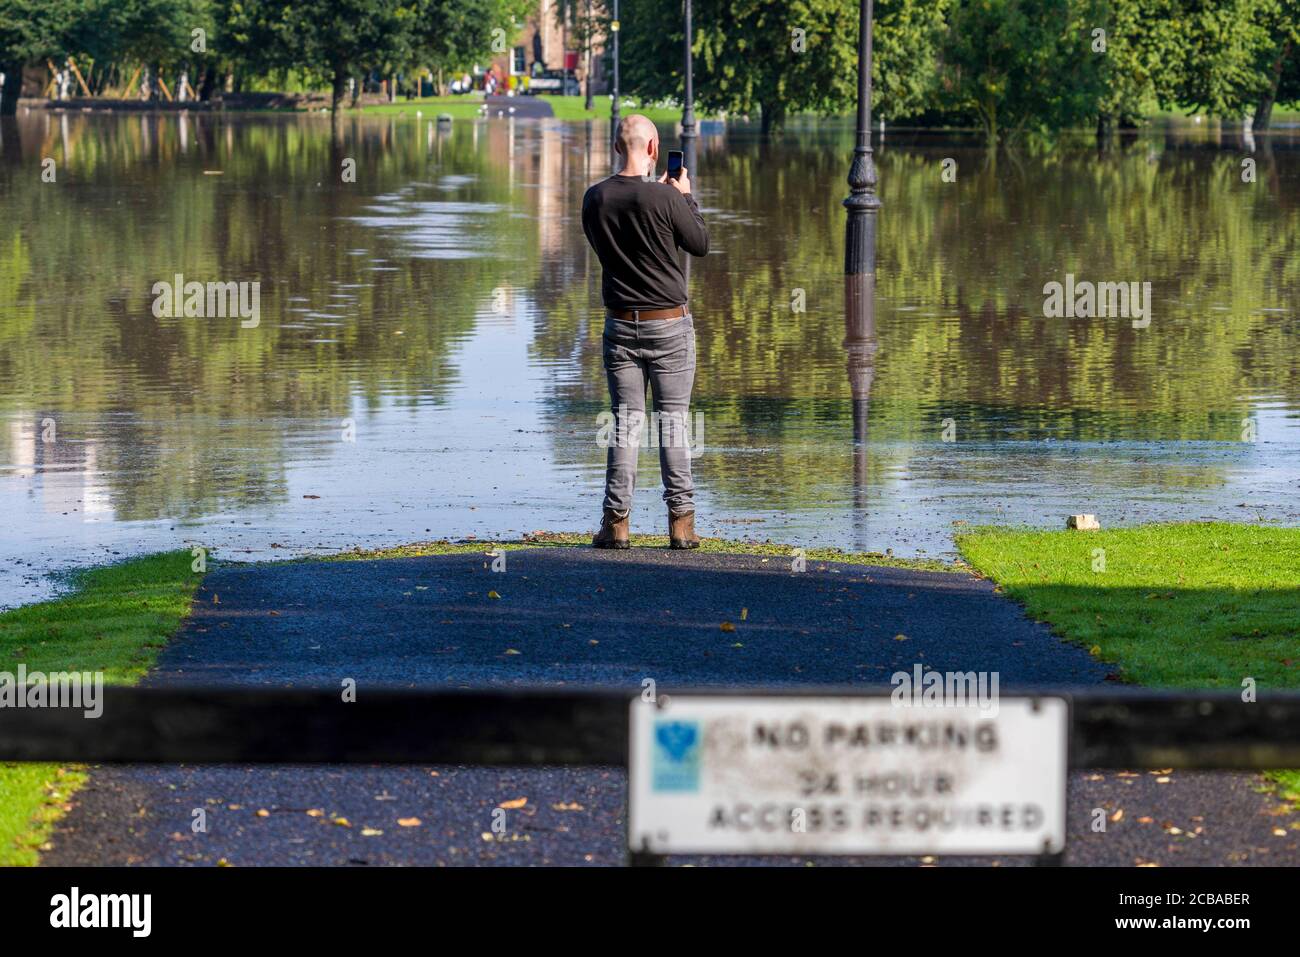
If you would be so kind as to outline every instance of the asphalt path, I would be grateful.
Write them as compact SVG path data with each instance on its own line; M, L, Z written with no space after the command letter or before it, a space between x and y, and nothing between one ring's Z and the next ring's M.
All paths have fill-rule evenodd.
M182 631L166 648L148 682L338 688L352 678L361 696L368 687L600 686L637 691L648 677L661 692L690 688L886 685L890 674L919 663L941 671L999 671L1002 689L1095 686L1108 680L1105 666L1035 623L975 575L813 562L795 573L788 559L637 548L623 553L547 546L507 552L505 571L495 572L487 555L463 554L377 561L297 562L222 567L208 573ZM48 865L296 865L619 864L624 858L625 776L621 768L313 767L105 767L95 768L41 858ZM1069 782L1067 865L1300 864L1300 833L1257 775L1155 770L1075 772ZM817 858L816 863L1023 865L1024 859ZM676 863L806 864L804 859L682 859ZM1098 808L1104 812L1106 830L1094 831Z
M496 116L499 112L504 115L531 119L548 118L554 115L551 105L546 101L534 96L513 96L496 95L484 97L489 116Z

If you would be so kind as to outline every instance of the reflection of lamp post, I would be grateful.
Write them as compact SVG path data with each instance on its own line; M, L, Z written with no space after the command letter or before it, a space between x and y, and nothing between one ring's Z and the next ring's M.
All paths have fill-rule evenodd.
M616 136L620 118L619 100L620 96L619 57L619 36L620 28L618 0L613 1L613 16L610 27L613 43L613 94L611 114L611 147ZM617 162L616 153L613 161Z
M854 413L854 444L866 443L867 438L867 409L875 373L875 360L878 346L876 333L874 309L875 273L860 273L845 277L845 338L843 344L848 358L847 368Z
M865 530L869 461L868 430L870 395L876 368L875 363L878 346L875 324L874 306L875 272L864 272L845 276L845 338L843 344L847 357L847 372L852 400L853 442L853 525L858 532L856 545L865 550L867 546Z
M881 204L875 192L877 179L870 141L872 37L873 0L860 0L860 20L856 143L848 180L852 192L843 202L847 210L845 253L845 274L849 275L875 271L876 215Z

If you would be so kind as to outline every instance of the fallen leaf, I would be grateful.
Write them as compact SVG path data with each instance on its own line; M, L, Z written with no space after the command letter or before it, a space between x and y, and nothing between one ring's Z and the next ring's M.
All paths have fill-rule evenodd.
M362 829L361 833L363 837L373 837L383 835L383 830L367 827Z
M725 621L721 623L720 627L723 632L734 632L735 628L734 624L728 621Z
M418 827L422 825L422 821L417 817L409 817L407 818L400 818L397 822L400 827Z
M527 803L527 796L514 799L508 801L500 802L498 806L504 809L516 809L523 808Z
M487 597L490 599L500 599L500 594L494 590L492 590L487 593Z

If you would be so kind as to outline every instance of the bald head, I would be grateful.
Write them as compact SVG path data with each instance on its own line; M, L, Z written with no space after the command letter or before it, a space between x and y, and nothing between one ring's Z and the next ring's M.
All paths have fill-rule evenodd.
M618 128L616 140L616 150L626 159L624 172L639 175L653 170L658 157L658 133L654 124L646 116L639 114L631 114L622 119Z

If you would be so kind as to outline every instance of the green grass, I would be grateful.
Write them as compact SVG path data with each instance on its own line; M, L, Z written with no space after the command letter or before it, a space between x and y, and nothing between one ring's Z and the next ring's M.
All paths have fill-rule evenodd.
M1004 593L1023 604L1029 615L1050 624L1055 633L1086 646L1098 658L1111 664L1124 680L1154 687L1241 689L1245 678L1254 678L1259 693L1300 687L1300 529L1214 522L1210 524L1163 524L1095 532L974 529L957 537L958 548L975 569L995 580ZM1300 770L1268 771L1279 795L1300 810ZM1104 553L1104 570L1094 570L1098 548Z
M1261 690L1300 687L1300 529L1214 522L1210 524L1164 524L1094 532L975 529L957 536L959 550L973 567L996 581L1004 593L1023 604L1030 615L1050 624L1056 633L1090 648L1099 659L1111 663L1125 680L1155 687L1241 688L1243 679L1253 677ZM1095 549L1104 550L1105 571L1094 571Z
M402 115L413 117L419 110L425 119L435 119L438 114L446 113L454 119L469 119L477 116L484 101L481 95L467 94L417 98L388 104L376 104L363 106L357 111L369 115ZM608 96L594 98L592 111L585 110L585 96L539 95L535 98L550 103L556 119L564 121L583 121L591 119L610 119L611 102ZM623 115L634 112L645 114L654 122L671 123L681 119L681 107L656 105L624 97L622 111ZM708 114L700 113L696 116L701 119L708 118Z
M102 672L106 684L134 684L151 668L159 651L184 619L201 576L191 571L191 555L179 550L94 569L75 576L73 592L57 599L0 613L0 671L14 672L21 663L31 672L83 671ZM83 770L47 764L9 764L0 764L0 865L31 865L72 793L86 779Z
M591 533L538 532L524 539L499 542L483 541L452 541L444 540L414 543L372 550L356 549L324 556L309 556L294 561L372 560L450 554L483 554L493 549L512 549L543 547L591 547ZM805 549L804 556L808 562L831 562L882 567L896 567L930 571L957 572L966 570L962 564L952 564L934 559L917 559L870 552L843 552L837 549L815 548ZM768 542L754 542L702 537L699 552L706 554L736 554L755 555L790 560L795 546ZM633 548L668 548L668 537L632 534L629 539Z

